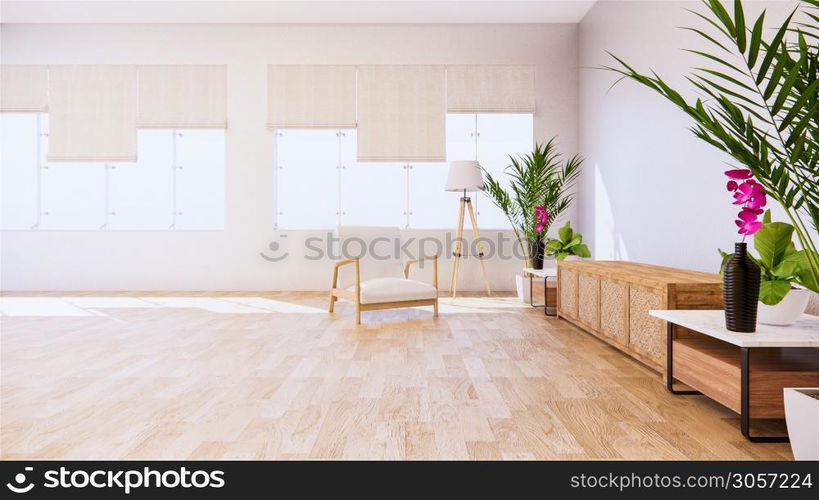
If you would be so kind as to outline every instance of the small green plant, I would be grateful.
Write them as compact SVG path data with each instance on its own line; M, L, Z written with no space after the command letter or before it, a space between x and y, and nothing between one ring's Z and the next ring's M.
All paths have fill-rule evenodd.
M573 231L568 220L558 231L558 239L548 239L545 245L545 251L546 255L555 256L556 260L561 261L571 255L575 255L579 257L588 258L592 256L586 244L582 243L582 234Z
M772 222L770 211L766 211L761 227L754 235L754 247L758 253L758 257L748 254L751 259L760 267L761 276L759 300L766 305L775 305L782 301L787 294L791 290L794 283L819 293L819 286L813 276L810 265L809 254L810 250L797 250L792 240L794 228L791 224L780 222ZM721 275L731 254L718 250L722 256L722 263L720 269Z

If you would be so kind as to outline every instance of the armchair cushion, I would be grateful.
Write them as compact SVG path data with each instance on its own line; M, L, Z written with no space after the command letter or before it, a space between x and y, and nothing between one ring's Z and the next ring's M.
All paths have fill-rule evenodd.
M387 277L388 278L374 278L361 282L360 297L360 303L365 304L432 299L437 298L437 289L430 284L419 281L407 279ZM353 286L346 289L354 294L355 287Z

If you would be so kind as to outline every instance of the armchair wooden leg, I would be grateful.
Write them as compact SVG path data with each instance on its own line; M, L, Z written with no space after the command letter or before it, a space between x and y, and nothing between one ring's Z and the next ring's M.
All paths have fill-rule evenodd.
M336 289L338 282L338 266L336 265L333 270L330 291L330 295L329 312L332 313L334 312L334 305L337 298L334 294L334 290Z
M434 303L433 306L433 317L438 317L438 299L436 298Z
M361 289L360 268L360 264L359 260L355 260L355 314L356 324L359 325L361 324Z

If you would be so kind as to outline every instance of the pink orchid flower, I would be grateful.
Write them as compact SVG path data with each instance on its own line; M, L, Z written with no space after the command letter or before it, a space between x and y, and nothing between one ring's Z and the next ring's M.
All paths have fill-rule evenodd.
M750 179L752 176L752 172L747 169L734 169L725 172L725 175L732 179L737 180L741 180Z
M762 209L745 208L738 213L738 218L743 221L756 221L759 215L763 213Z
M746 206L748 208L761 210L759 211L762 212L761 208L765 206L767 202L764 192L763 192L758 195L753 197Z
M546 226L548 219L548 214L545 206L535 206L535 216L536 222L535 229L537 233L541 233Z
M743 204L751 202L756 198L765 196L763 188L755 182L745 181L739 185L734 195L735 200L734 204Z
M726 185L727 190L734 193L734 205L743 205L735 223L739 228L738 233L743 235L743 241L745 236L754 234L762 227L762 223L758 221L758 216L763 213L763 208L767 203L766 195L763 187L752 178L752 171L745 169L735 169L724 172L729 179Z
M758 231L761 227L762 223L756 220L748 221L737 220L735 222L739 228L738 234L751 235Z

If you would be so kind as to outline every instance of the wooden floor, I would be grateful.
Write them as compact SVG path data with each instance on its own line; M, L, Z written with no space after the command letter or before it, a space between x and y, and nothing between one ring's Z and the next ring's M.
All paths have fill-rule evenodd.
M325 293L245 293L225 294L86 294L82 296L43 294L37 297L2 296L0 456L5 459L610 459L791 459L788 444L750 444L740 435L738 416L701 396L678 397L668 394L654 373L578 329L508 297L441 299L441 317L435 321L425 308L363 312L363 326L355 327L351 307L342 301L333 315L327 314Z

